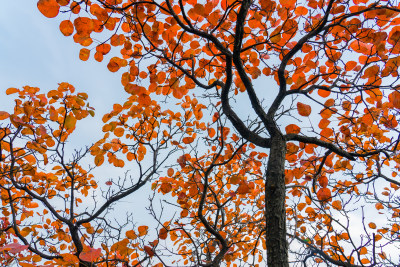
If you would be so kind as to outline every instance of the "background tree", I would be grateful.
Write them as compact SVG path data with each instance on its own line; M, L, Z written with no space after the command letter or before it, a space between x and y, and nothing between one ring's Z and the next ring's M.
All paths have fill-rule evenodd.
M175 137L181 136L185 129L176 124L184 125L191 120L169 111L165 113L151 103L145 108L134 105L135 95L123 106L115 104L114 109L110 114L126 109L132 114L126 119L104 125L103 131L113 130L115 138L110 137L110 133L105 134L104 138L94 144L71 153L68 140L75 129L77 122L94 113L93 108L88 105L86 93L74 93L75 88L67 83L61 83L57 89L41 95L39 88L26 86L22 89L12 88L7 89L6 94L17 94L14 111L11 115L3 110L0 114L2 119L10 121L1 128L1 187L2 210L1 239L2 250L1 264L7 266L16 259L23 266L37 266L32 264L47 260L46 264L55 264L61 266L92 266L91 261L97 260L105 265L123 263L128 264L133 258L139 262L148 258L141 241L149 233L147 225L135 227L131 212L115 221L111 214L115 203L133 194L154 177L168 157L177 150L168 143ZM106 187L98 190L99 174L95 180L96 169L102 165L106 157L113 167L124 167L125 161L136 167L133 174L126 173L125 177L103 181ZM88 164L86 159L91 153L94 157L94 164ZM129 141L129 145L123 143L124 137ZM137 257L130 256L133 252Z
M168 266L167 255L181 255L188 265L218 266L223 262L230 264L254 265L264 259L263 250L267 249L267 266L289 266L289 261L305 265L310 262L347 266L394 265L399 263L389 253L398 243L399 225L398 132L397 112L400 107L398 87L399 21L398 3L391 1L279 1L222 0L200 2L195 0L159 1L137 1L105 0L71 2L67 0L40 0L37 7L46 17L56 17L60 11L69 14L69 19L61 22L60 31L81 45L80 59L87 60L93 51L95 60L100 61L115 47L121 47L119 56L114 53L107 66L112 73L124 68L121 81L126 91L132 95L124 105L115 105L113 111L104 117L106 137L90 148L97 166L101 164L104 154L116 167L125 165L115 152L120 152L139 162L146 153L145 146L158 156L159 147L168 148L167 154L179 149L178 165L170 165L152 187L163 194L171 193L182 210L180 217L163 222L155 208L151 209L160 226L157 239L171 240L178 246L171 252L167 242L164 250L157 242L137 248L144 253L135 253L129 240L133 233L128 231L126 239L118 238L110 250L106 245L95 260L99 264L112 261L123 261L129 265L145 259ZM28 186L15 185L13 174L16 151L9 149L9 161L4 162L5 173L15 189L4 187L2 192L10 192L3 200L12 209L18 189L28 194ZM14 130L4 130L9 148L19 134L20 124L14 123ZM148 174L157 175L162 161L153 160ZM13 217L14 231L6 227L4 233L16 235L17 223ZM79 255L84 250L75 242L70 249ZM106 145L109 132L118 137ZM110 31L109 35L102 33L98 42L93 36L104 31ZM68 114L62 112L67 126L71 124ZM380 216L387 216L389 220L375 220ZM147 180L139 176L138 184ZM126 124L132 118L136 124ZM121 141L122 136L132 142ZM359 219L360 226L352 226ZM206 106L209 112L202 116ZM153 129L167 127L166 131Z

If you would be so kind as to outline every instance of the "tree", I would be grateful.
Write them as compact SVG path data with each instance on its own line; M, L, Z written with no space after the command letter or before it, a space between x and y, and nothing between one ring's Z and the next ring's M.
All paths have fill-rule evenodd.
M90 266L107 266L122 263L127 266L150 265L169 266L181 258L184 265L215 266L236 264L252 266L263 260L270 266L306 265L310 263L343 266L399 265L390 253L398 247L400 204L398 171L400 167L398 116L400 105L398 70L400 47L399 9L397 3L390 1L285 1L215 0L137 1L105 0L71 2L67 0L38 0L38 8L46 17L53 18L61 12L70 16L60 24L61 32L83 46L79 54L80 60L88 60L92 52L99 63L113 49L120 47L119 55L109 59L107 66L112 73L124 69L121 81L125 91L132 95L124 104L115 104L113 110L103 117L105 137L67 160L64 150L69 135L74 131L76 122L93 113L84 94L75 94L72 85L64 84L44 95L36 88L8 89L7 94L19 93L14 113L1 112L0 118L10 122L2 128L1 145L3 152L1 190L3 207L2 243L22 242L4 246L2 260L6 263L22 252L18 260L25 266L46 259L48 264ZM128 217L125 225L113 225L107 214L112 205L136 191L151 180L155 198L157 193L170 194L178 203L167 202L181 211L179 216L165 220L153 200L149 209L158 225L133 227L133 219ZM90 209L79 203L98 187L91 170L103 164L105 158L117 168L131 162L136 175L106 182L110 189L103 189L104 204ZM91 153L95 166L83 168L81 163ZM33 219L46 220L44 226Z

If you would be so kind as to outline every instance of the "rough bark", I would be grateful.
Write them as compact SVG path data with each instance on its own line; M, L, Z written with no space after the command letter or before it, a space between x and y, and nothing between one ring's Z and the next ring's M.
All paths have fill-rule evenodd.
M268 267L288 267L288 243L286 237L286 222L285 199L285 161L286 145L282 135L281 134L277 134L271 137L272 142L271 143L270 153L267 166L265 194L266 202L265 212L266 222L266 236L267 258Z

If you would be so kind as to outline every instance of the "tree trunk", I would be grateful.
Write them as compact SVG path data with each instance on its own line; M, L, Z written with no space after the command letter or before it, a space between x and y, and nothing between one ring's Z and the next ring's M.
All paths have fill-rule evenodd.
M265 197L266 199L265 215L266 219L266 236L267 258L268 267L288 267L288 243L286 239L286 222L285 199L285 162L286 144L281 134L276 134L271 137L271 144L270 153L267 166L266 177Z

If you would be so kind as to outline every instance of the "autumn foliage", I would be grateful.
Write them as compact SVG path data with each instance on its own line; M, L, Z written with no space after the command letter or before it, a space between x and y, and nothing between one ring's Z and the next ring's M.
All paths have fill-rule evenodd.
M0 111L0 191L2 203L0 222L0 265L16 262L22 266L290 266L322 265L333 266L397 266L400 229L399 128L400 88L398 67L400 63L400 5L392 1L354 1L192 0L143 1L129 0L39 0L36 7L47 18L61 17L60 31L82 47L78 56L82 60L104 61L108 70L121 76L122 87L130 95L124 103L115 103L112 110L103 115L100 129L105 137L73 152L69 152L69 140L79 129L80 121L95 115L86 93L77 93L72 85L61 82L55 90L43 91L35 87L9 88L4 93L15 96L14 111ZM154 219L146 225L137 224L131 210L121 199L134 199L138 192L147 188L150 199L147 209ZM101 168L124 168L125 177L101 178ZM113 214L113 210L129 210L126 217Z

